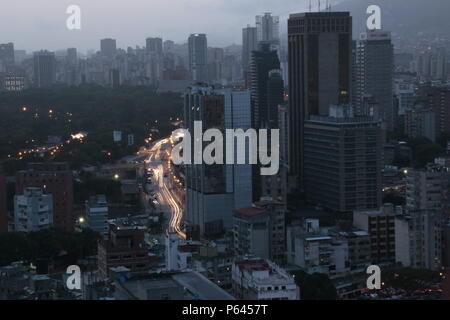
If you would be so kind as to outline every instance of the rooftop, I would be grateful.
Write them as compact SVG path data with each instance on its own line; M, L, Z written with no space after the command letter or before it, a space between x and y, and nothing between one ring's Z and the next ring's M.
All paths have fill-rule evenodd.
M254 207L246 207L248 208L243 208L235 210L235 214L246 216L255 216L261 214L265 212L265 210L260 208Z

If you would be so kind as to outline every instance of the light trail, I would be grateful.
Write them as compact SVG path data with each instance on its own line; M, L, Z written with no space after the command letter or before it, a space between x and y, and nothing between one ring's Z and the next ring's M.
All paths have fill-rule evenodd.
M164 167L161 163L157 168L154 168L154 175L157 180L159 186L161 199L162 197L170 208L171 212L171 216L168 231L171 232L176 232L181 238L186 239L186 234L181 230L181 226L183 218L183 210L174 197L168 187L164 178ZM163 145L168 143L171 141L168 139L163 139L154 144L154 146L150 149L153 154L149 157L148 162L152 161L152 157L156 161L160 160L161 149ZM166 153L170 156L169 152L167 150Z

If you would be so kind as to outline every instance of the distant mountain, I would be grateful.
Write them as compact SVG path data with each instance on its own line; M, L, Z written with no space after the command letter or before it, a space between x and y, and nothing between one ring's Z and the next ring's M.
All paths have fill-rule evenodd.
M369 5L377 5L381 7L382 25L383 29L391 31L402 37L420 34L429 35L441 35L450 37L450 0L343 0L338 4L333 6L331 11L350 11L354 20L354 39L361 32L365 31L367 16L366 11Z

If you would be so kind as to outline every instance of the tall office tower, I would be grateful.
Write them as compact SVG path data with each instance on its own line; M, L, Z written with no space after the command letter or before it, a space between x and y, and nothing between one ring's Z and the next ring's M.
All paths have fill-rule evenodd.
M394 68L393 53L393 46L391 42L391 36L390 32L375 30L361 34L359 43L357 44L356 61L356 94L355 109L357 115L365 115L362 107L363 103L363 99L365 95L371 95L379 105L381 118L386 124L387 131L393 131L395 123L395 118L393 98L393 72Z
M117 40L113 39L108 38L106 39L102 39L101 42L101 54L106 57L111 58L113 58L115 55L117 50L116 41Z
M14 50L14 55L15 63L20 64L25 60L29 57L28 56L26 50Z
M208 71L208 78L210 82L219 83L221 82L224 56L224 49L222 48L208 48L208 67L207 65Z
M120 77L120 73L118 69L110 69L109 72L109 85L113 88L118 88L120 85L121 81Z
M417 99L415 92L415 85L411 83L407 82L400 81L396 81L394 87L394 91L395 95L398 100L398 115L404 115L407 110L413 106Z
M290 174L299 184L300 190L302 186L303 158L304 153L303 146L303 123L312 115L328 115L329 106L348 102L351 95L351 57L352 35L352 18L348 12L321 12L313 13L291 14L288 21L288 28L289 92L290 142L289 153L289 164Z
M5 71L15 63L15 59L14 44L12 43L8 43L6 44L0 44L0 72L4 72Z
M254 128L268 128L270 119L275 121L277 119L271 119L269 115L273 115L278 111L278 106L273 106L275 110L269 110L268 93L269 75L271 71L280 69L280 62L276 51L270 50L270 44L266 42L260 42L258 51L253 51L251 65L251 84L252 106L252 118ZM281 93L281 97L275 96L271 96L272 102L277 101L281 98L283 100L283 93ZM271 93L275 95L274 85L271 88ZM276 93L279 94L278 90Z
M51 87L55 83L56 79L56 63L55 54L52 52L44 51L34 52L34 86L40 88Z
M271 13L264 13L264 16L256 16L256 22L257 36L258 42L268 42L274 45L279 45L280 40L279 31L279 16L272 16Z
M288 124L289 122L287 108L286 104L280 104L278 110L278 124L280 140L279 142L280 162L278 173L270 176L261 176L261 184L262 188L261 199L280 202L287 208L287 189L288 191L287 180L288 140ZM257 181L257 179L253 179L253 181Z
M419 94L425 102L427 107L432 109L435 114L436 118L435 124L436 126L436 136L439 136L445 133L450 131L450 87L446 86L437 86L425 85L419 89Z
M14 200L14 209L15 231L20 232L28 232L37 231L50 228L53 226L53 196L43 194L43 190L40 188L31 188L25 188L23 194L15 195Z
M65 229L71 232L74 228L75 222L73 207L73 174L67 163L29 163L26 170L20 171L16 174L16 194L23 194L25 189L29 187L38 187L43 189L44 194L51 194L53 197L53 210L54 214L53 221L55 227Z
M285 203L287 200L287 168L285 163L283 163L283 152L285 152L285 144L287 141L285 136L286 128L284 120L285 115L284 90L284 83L282 77L281 70L273 70L269 72L267 84L267 122L265 127L272 129L280 129L280 167L277 174L270 176L262 176L258 174L259 166L255 165L253 168L254 198L254 202L260 198L264 198ZM263 188L258 188L257 186L261 186ZM278 116L281 115L281 120Z
M6 181L2 166L0 164L0 233L4 232L8 232L8 222L7 205L6 198L7 200L6 191Z
M257 50L257 31L256 27L251 27L248 25L247 27L242 29L242 67L244 74L244 78L246 78L247 73L249 70L253 51Z
M149 53L153 53L159 55L161 55L163 51L163 40L160 38L147 38L146 41L146 51L149 55Z
M165 40L163 43L163 51L166 52L170 52L174 51L175 47L175 45L174 41L170 40Z
M221 233L224 229L232 228L232 212L236 209L250 206L252 201L251 164L216 164L208 165L203 163L186 165L186 220L188 227L188 237L193 238L204 236L213 236ZM184 124L191 134L191 138L195 141L194 132L194 121L202 121L202 131L213 128L223 131L227 129L239 128L245 130L251 127L250 96L249 91L233 91L229 89L215 91L212 87L202 86L195 86L188 89L185 95L184 109L185 115ZM202 143L204 147L210 143Z
M279 124L278 118L279 110L279 106L284 105L284 82L282 76L282 71L278 69L275 69L270 71L268 75L267 88L267 127L276 129L280 129Z
M68 64L72 65L73 66L77 64L78 58L77 49L75 48L68 48L67 51L67 57L66 59Z
M189 62L189 68L191 76L191 80L193 80L196 82L208 82L207 73L207 39L205 34L191 34L188 40Z
M404 114L404 132L406 136L410 138L425 137L434 143L436 140L436 124L435 122L436 118L435 114L432 109L428 108L423 103L419 102L406 110Z
M417 63L417 72L419 73L421 80L426 81L434 80L438 80L445 81L447 78L447 64L448 60L447 56L446 49L441 47L433 50L431 49L419 55Z
M311 116L304 124L304 187L307 200L335 212L350 212L356 210L375 209L380 207L381 203L381 121L374 121L372 117L354 117L351 106L347 105L331 106L329 116Z

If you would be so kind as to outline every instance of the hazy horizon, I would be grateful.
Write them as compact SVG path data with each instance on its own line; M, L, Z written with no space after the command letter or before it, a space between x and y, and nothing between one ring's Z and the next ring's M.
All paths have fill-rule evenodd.
M18 0L3 5L0 14L0 28L8 31L0 34L0 43L13 42L16 49L30 52L45 49L55 51L75 46L81 53L93 49L98 50L101 38L113 38L117 40L117 46L123 48L145 45L145 37L161 37L165 40L169 39L179 43L185 43L190 33L207 33L209 46L224 46L241 43L241 29L248 24L255 25L255 15L271 12L281 18L281 28L285 28L287 14L304 11L308 8L309 0L283 0L282 10L279 2L264 0L254 1L228 0L131 0L112 3L108 0L42 0L38 2L33 0ZM82 13L82 29L70 31L66 27L66 21L69 16L65 11L69 5L79 5ZM322 6L326 6L324 0Z

